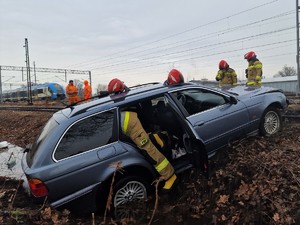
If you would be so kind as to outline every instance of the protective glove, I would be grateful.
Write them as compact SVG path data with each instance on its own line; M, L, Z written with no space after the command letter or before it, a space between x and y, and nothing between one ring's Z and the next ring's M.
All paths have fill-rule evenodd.
M248 78L248 69L245 69L246 78Z

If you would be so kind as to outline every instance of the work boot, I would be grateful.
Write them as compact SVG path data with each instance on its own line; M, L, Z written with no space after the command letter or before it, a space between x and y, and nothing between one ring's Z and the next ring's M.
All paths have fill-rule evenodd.
M174 174L167 180L166 180L164 185L162 189L163 192L167 192L171 190L173 186L177 181L177 177L176 174Z

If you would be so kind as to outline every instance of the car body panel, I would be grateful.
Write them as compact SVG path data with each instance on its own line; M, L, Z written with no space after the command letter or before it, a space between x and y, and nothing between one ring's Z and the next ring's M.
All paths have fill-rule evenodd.
M137 104L145 100L162 99L173 117L168 118L169 113L165 115L171 127L178 126L180 132L184 133L183 142L187 141L191 145L186 147L189 156L174 160L174 166L178 173L192 167L195 159L201 162L203 167L207 169L208 157L212 155L219 149L225 146L231 141L258 131L264 111L271 105L275 105L283 110L287 105L286 97L279 91L275 89L262 87L258 88L252 88L241 86L224 90L189 83L178 85L166 86L162 84L156 84L134 89L122 94L104 97L83 104L72 106L55 113L46 125L29 152L25 153L22 160L22 168L28 179L33 178L39 179L46 185L49 192L47 197L53 205L57 207L93 192L110 179L116 170L114 164L121 161L122 169L129 171L146 171L150 179L155 179L158 175L154 167L134 144L120 139L120 110ZM112 113L112 122L109 128L104 125L103 130L110 129L112 133L108 144L101 144L97 147L82 147L82 151L61 159L56 156L56 152L64 139L70 131L80 124L105 114L107 111ZM196 91L208 93L207 101L211 97L211 102L222 98L224 102L218 103L214 106L197 113L190 113L189 109L193 110L197 107L196 103L200 103L201 96L197 95ZM194 103L187 109L175 94L181 92L192 93L190 97L197 96ZM84 139L79 131L75 136L84 141L90 138ZM91 198L96 197L91 194Z
M206 111L193 115L187 118L195 130L201 138L207 148L207 152L215 151L227 144L232 140L236 139L241 136L245 134L246 129L250 122L246 107L243 103L239 101L236 105L228 103Z

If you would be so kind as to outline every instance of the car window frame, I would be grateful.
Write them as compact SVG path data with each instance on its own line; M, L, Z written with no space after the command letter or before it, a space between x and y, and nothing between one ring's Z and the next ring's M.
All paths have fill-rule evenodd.
M198 87L192 86L194 87L186 87L170 91L169 90L169 94L177 106L181 111L186 118L208 111L218 107L221 107L231 102L229 101L230 96L224 93L214 90L208 88ZM205 91L210 92L216 95L219 95L223 97L225 101L225 103L215 106L209 109L203 110L196 113L190 114L184 106L177 98L175 94L177 92L183 91L186 90L190 90L192 89L197 89L201 91Z
M55 147L52 153L52 159L54 162L58 162L69 159L70 158L77 157L83 154L86 154L92 151L98 150L105 147L110 145L118 141L118 127L117 122L118 124L117 108L115 107L113 108L112 108L91 114L85 116L79 119L78 119L69 125L62 134L59 139L55 146ZM71 155L67 157L61 159L57 159L55 158L55 154L59 145L67 132L68 132L71 127L83 120L102 113L109 112L107 111L111 111L113 112L113 116L112 135L112 141L109 143L92 149L86 150L88 151L81 152L77 154Z

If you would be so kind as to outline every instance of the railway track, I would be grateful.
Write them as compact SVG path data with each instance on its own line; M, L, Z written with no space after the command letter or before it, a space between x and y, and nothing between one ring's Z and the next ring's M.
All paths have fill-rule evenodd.
M53 112L53 113L65 108L66 107L43 107L25 106L0 106L0 110L5 110L20 111L24 111L49 112ZM283 113L283 119L290 121L300 122L300 106L299 109L288 109L284 115Z
M283 113L282 117L287 120L300 122L300 110L288 110L284 115Z
M0 110L4 110L21 111L30 111L47 112L56 112L60 110L66 108L64 107L41 107L25 106L0 106Z

